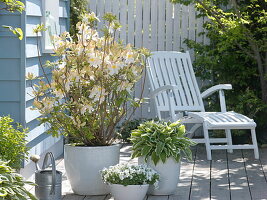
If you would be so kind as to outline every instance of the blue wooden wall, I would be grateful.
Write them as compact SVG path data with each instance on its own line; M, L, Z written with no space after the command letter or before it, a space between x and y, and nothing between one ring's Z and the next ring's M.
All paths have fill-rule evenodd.
M37 42L38 38L40 42L42 36L37 37L32 30L38 24L42 23L43 10L42 7L42 0L24 0L26 7L24 14L16 13L11 13L0 11L0 25L11 25L15 27L21 27L24 32L25 36L22 41L17 38L11 33L1 27L0 28L0 116L5 115L9 115L24 126L29 128L29 132L27 138L29 147L31 148L29 154L34 154L43 155L48 150L53 151L56 156L58 156L63 153L62 138L55 138L45 133L47 126L43 125L39 125L39 121L37 119L41 114L35 110L31 110L33 99L31 95L32 90L29 82L25 80L25 76L29 71L37 75L42 75L42 71L39 65L38 59ZM67 31L69 26L69 0L60 0L59 13L60 32ZM41 52L42 60L43 64L47 60L52 60L56 58L42 52ZM32 173L31 170L27 169L22 171L26 177ZM27 161L25 165L29 164Z

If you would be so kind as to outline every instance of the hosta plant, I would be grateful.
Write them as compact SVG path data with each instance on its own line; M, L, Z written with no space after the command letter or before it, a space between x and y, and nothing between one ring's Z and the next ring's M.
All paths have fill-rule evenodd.
M32 184L34 183L24 181L22 176L19 174L15 172L15 170L8 166L8 163L0 160L0 199L7 200L38 200L35 196L25 189L25 184Z
M145 165L131 165L127 163L125 164L118 164L114 166L110 166L109 168L105 168L100 172L102 178L105 183L110 184L118 184L126 186L129 185L139 185L152 184L157 185L159 179L159 175L157 172L150 168Z
M160 121L156 122L152 121L147 121L139 126L138 128L132 131L131 136L131 140L133 144L132 151L132 158L139 157L144 157L146 162L150 156L155 165L161 160L164 164L166 161L166 159L172 157L178 162L179 162L182 156L188 159L192 159L192 155L190 147L195 144L191 139L185 137L185 126L180 123L180 121L172 122L174 123L168 122L164 122Z
M103 36L99 35L95 28L96 23L98 20L94 13L90 14L85 14L82 21L77 24L78 33L75 39L66 32L59 37L54 37L55 54L59 59L53 63L47 63L47 65L52 71L52 80L50 80L49 75L44 72L48 71L43 69L44 77L37 77L30 73L27 78L32 81L32 93L35 97L34 106L42 115L41 122L50 125L49 132L56 136L62 134L69 137L70 140L81 145L88 146L100 146L112 144L114 139L116 126L129 110L127 102L130 102L132 106L138 106L141 100L132 99L131 94L135 83L141 78L145 63L143 59L148 52L144 49L135 49L129 44L125 46L121 43L114 41L116 31L120 26L116 20L116 17L109 13L105 14L106 26L103 30ZM34 84L35 79L41 79L38 84ZM37 28L34 32L39 32Z

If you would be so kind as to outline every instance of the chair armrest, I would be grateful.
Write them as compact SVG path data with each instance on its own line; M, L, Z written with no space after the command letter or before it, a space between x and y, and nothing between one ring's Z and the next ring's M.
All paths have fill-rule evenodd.
M175 85L167 85L163 86L159 88L158 88L151 92L150 97L151 98L153 98L160 93L167 90L172 90L177 89L179 88Z
M224 90L230 90L232 89L232 85L230 84L221 84L213 86L202 93L201 92L201 96L203 99L211 95L217 91Z

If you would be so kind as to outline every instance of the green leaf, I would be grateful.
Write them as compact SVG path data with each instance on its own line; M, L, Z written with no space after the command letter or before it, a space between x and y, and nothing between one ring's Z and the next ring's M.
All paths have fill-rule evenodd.
M151 158L154 164L157 165L158 161L159 163L160 158L154 151L151 156Z
M1 187L0 188L0 197L4 197L7 196L8 193L7 192L5 188Z
M163 149L165 144L162 142L158 142L156 146L156 149L155 150L157 155L160 155Z
M167 158L167 154L163 151L162 153L161 151L160 158L161 159L163 163L165 163Z
M142 154L141 152L142 156L147 156L152 148L151 146L144 146L142 149Z

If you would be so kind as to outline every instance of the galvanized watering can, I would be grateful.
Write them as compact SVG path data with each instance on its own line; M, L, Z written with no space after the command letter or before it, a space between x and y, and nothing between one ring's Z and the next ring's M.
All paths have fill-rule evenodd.
M62 180L62 172L56 170L55 160L53 154L49 151L45 156L44 161L42 167L42 169L38 169L35 173L35 182L36 184L35 189L35 193L36 197L40 200L61 200ZM48 158L50 157L51 162L52 166L52 170L45 169L47 164Z

